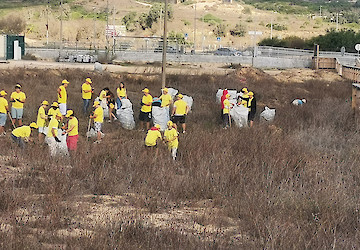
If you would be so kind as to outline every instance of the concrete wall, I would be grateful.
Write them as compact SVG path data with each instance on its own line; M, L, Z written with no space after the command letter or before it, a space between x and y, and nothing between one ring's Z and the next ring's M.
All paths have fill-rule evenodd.
M167 56L167 62L190 63L218 63L227 64L234 63L232 64L252 65L258 68L310 68L312 65L312 61L311 57L307 58L308 57L281 58L277 58L261 56L256 57L246 56L216 56L211 54L207 55L202 55L198 54L194 55L182 54L169 54ZM162 53L146 52L116 52L116 61L121 62L150 62L150 63L162 61ZM26 53L29 53L41 58L56 59L59 55L59 50L47 49L27 48ZM88 54L89 51L64 50L64 54L68 53L73 54Z

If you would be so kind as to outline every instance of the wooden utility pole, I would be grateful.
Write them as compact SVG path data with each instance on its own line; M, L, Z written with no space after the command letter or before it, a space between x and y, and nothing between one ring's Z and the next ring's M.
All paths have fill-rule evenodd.
M167 43L167 30L168 4L168 0L165 0L165 5L164 24L164 28L163 41L162 60L162 74L161 78L162 82L162 88L165 88L166 84L166 61Z

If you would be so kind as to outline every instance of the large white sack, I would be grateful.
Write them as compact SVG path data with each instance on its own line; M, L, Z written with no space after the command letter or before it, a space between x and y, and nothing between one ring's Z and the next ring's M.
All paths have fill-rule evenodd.
M97 98L95 98L94 102L97 101L101 104L100 105L103 109L103 117L105 118L109 118L109 109L107 105L105 100L101 101L100 100L98 96Z
M167 107L161 107L153 106L152 109L152 115L153 123L155 124L159 124L160 126L160 131L165 131L167 127L167 123L170 119L169 108Z
M228 94L230 94L230 100L234 100L232 99L236 100L238 96L238 94L236 90L228 90ZM218 89L218 90L216 94L216 100L219 104L221 102L221 98L223 94L224 89L223 91L223 89Z
M183 95L183 100L186 102L189 107L189 112L192 108L193 102L193 98L189 96L185 95Z
M249 126L248 125L248 108L247 108L242 105L236 105L230 110L230 114L236 125L236 126L240 128Z
M176 96L178 92L179 91L173 88L168 88L168 95L169 93L174 100L175 95Z
M116 111L116 115L120 122L123 128L131 130L135 128L135 125L134 114L131 101L128 99L123 99L121 100L122 104L121 108Z
M62 135L63 131L62 129L58 129L58 136L57 134L58 139L62 142L55 142L57 143L53 145L56 145L55 150L55 154L51 156L67 156L68 154L68 150L66 140L67 135ZM48 127L44 127L44 134L46 135L48 131Z
M275 109L271 109L266 106L264 110L264 111L261 112L260 117L261 118L262 118L266 121L273 121L275 116L276 111Z

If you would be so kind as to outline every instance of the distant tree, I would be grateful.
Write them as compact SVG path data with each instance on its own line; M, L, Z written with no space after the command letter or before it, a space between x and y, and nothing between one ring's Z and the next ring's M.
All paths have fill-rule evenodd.
M218 24L214 27L213 31L216 36L221 37L225 37L226 35L226 25L224 24Z
M136 19L137 13L135 12L131 12L129 13L122 18L122 21L125 26L127 31L134 31L136 28Z
M281 39L277 37L272 38L274 39L268 38L263 39L257 44L260 46L266 46L281 47L285 47L285 41L284 41Z

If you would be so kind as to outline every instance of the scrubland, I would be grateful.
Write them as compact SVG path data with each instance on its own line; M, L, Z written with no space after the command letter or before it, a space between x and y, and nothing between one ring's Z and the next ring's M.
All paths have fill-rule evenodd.
M359 208L360 156L358 144L360 137L351 107L351 83L345 81L333 82L318 80L308 80L304 82L280 82L268 75L257 71L239 76L239 72L225 76L199 76L169 75L167 85L194 97L193 111L188 117L188 134L180 135L179 158L173 162L164 145L160 145L158 158L145 151L143 144L145 132L125 130L115 123L104 125L105 138L101 144L93 144L84 138L88 119L80 114L82 102L80 88L86 77L92 77L97 92L106 85L113 90L121 79L126 83L129 97L133 103L136 119L138 114L142 88L146 86L155 95L161 91L159 76L98 74L76 70L18 70L0 71L1 87L10 92L16 82L20 82L28 97L25 114L26 124L35 119L37 108L43 99L55 101L57 85L65 78L69 80L69 106L79 118L81 138L76 159L50 158L46 147L31 144L23 153L7 138L1 138L0 160L0 248L5 249L33 249L58 247L69 249L132 249L136 248L159 249L240 249L258 248L278 249L359 248ZM247 77L247 87L255 93L258 103L257 118L265 105L276 109L276 120L270 124L256 120L253 128L223 130L220 125L220 110L214 96L218 88L243 88L240 77ZM301 108L289 104L295 98L306 98L309 102Z

